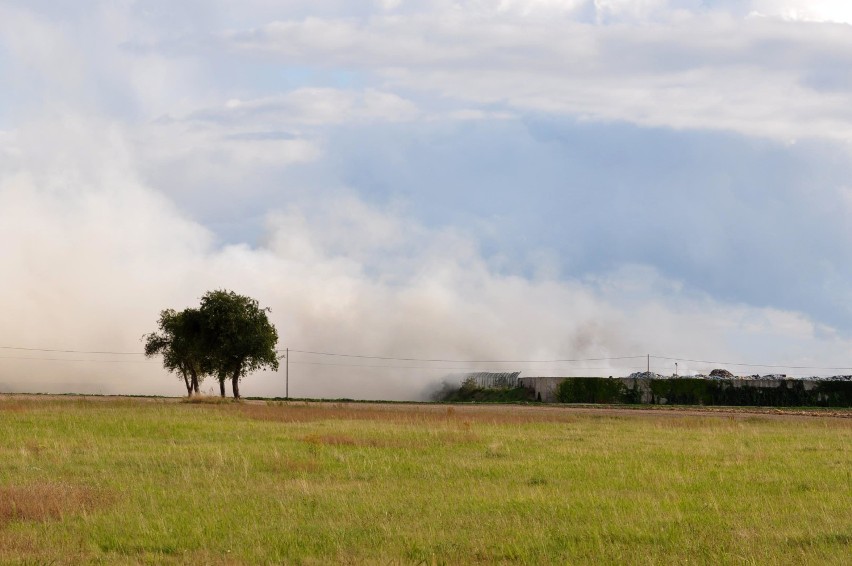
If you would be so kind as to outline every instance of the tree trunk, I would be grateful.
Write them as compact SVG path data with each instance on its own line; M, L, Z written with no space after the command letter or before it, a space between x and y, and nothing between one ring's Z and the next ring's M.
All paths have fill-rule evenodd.
M235 372L232 377L232 381L233 395L235 399L240 399L239 387L238 382L239 384L239 372Z
M197 371L194 369L190 369L191 383L192 391L195 395L199 395L199 383Z
M192 396L192 386L186 374L187 373L182 373L183 379L184 379L188 394L188 398Z
M224 376L219 378L220 388L220 394L223 399L226 395L225 388L225 380Z
M235 400L240 398L239 387L239 379L241 375L242 371L242 363L238 363L236 366L232 375L232 387Z

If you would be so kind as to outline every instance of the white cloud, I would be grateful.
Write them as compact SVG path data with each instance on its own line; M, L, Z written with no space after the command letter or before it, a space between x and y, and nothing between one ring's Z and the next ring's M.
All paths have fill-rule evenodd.
M542 12L549 14L556 13L572 13L588 4L588 0L500 0L497 4L497 13L514 13L523 16L527 16ZM487 7L490 3L486 2L484 7Z
M779 17L783 19L792 21L825 22L852 24L852 5L846 0L753 0L752 4L755 15L774 17Z
M130 135L148 179L183 201L201 201L201 210L220 199L239 198L241 203L262 199L270 181L258 184L251 175L270 175L290 167L318 161L324 157L324 128L342 124L369 124L377 122L406 122L420 118L420 112L413 103L395 94L374 89L348 90L325 88L301 88L275 96L249 99L231 98L214 106L197 109L183 116L165 117L130 130Z
M85 79L86 62L71 40L62 31L61 26L36 17L26 11L0 6L0 43L20 68L39 75L53 86L61 84L79 89Z
M184 35L143 17L130 8L96 3L85 23L86 39L81 41L73 26L60 26L23 9L5 8L2 40L15 61L16 85L47 81L51 88L39 90L39 96L101 108L130 105L138 117L183 116L233 100L245 101L244 108L232 108L232 119L250 119L249 112L292 112L294 121L316 125L373 119L416 120L456 110L541 111L608 121L614 120L661 127L726 130L783 140L812 137L848 140L852 137L852 60L846 48L852 36L852 27L809 23L848 21L851 8L842 2L753 1L740 8L709 8L697 0L507 0L497 2L403 2L388 12L371 1L348 7L330 3L306 17L287 18L288 11L263 2L252 3L239 21L258 21L259 25L223 32L190 26L193 32ZM280 66L354 72L367 84L357 87L290 85L260 95L219 81L218 73L231 74L239 65L220 69L209 62L236 57L248 63L276 61ZM231 14L231 9L215 4L211 13ZM301 4L290 9L295 15L307 8ZM745 17L756 12L769 18Z
M378 0L378 4L385 10L392 10L396 8L401 4L401 0Z
M189 191L202 190L207 194L196 194L192 199L203 209L205 201L222 196L211 192L214 186L229 186L239 193L240 200L252 200L252 191L260 188L247 185L247 179L252 172L278 170L300 164L313 162L323 157L322 141L297 131L282 130L283 125L272 120L239 121L235 123L221 123L214 121L203 121L163 119L129 130L128 135L139 158L140 168L146 171L166 193L173 197L184 195Z
M74 109L116 115L154 116L168 112L183 111L189 99L196 105L205 98L204 82L192 58L175 55L167 56L129 48L130 41L154 41L154 37L164 39L134 16L129 5L97 2L77 6L82 14L65 15L60 8L48 17L38 14L28 5L16 6L14 1L0 5L0 59L5 55L3 70L7 96L18 107L36 115L53 108L60 110Z
M186 117L190 120L220 123L242 127L284 129L311 126L332 125L350 122L359 123L378 121L410 121L419 117L419 111L413 102L393 93L370 88L358 91L330 88L298 88L275 96L244 100L236 98L230 99L221 107L198 110Z
M659 13L663 8L670 8L670 4L669 0L594 0L594 4L599 21L609 19L607 18L622 19L644 20Z
M817 33L799 23L739 17L719 12L679 11L679 17L645 20L642 15L670 5L656 2L614 2L599 5L600 14L633 14L629 20L595 26L567 16L531 20L506 14L459 10L387 17L378 15L366 21L313 19L275 22L246 32L232 33L227 40L243 54L254 52L276 57L283 65L320 61L324 66L362 69L384 77L384 90L406 90L434 94L463 104L496 105L605 120L618 120L663 127L727 130L785 140L802 136L852 140L852 86L843 81L852 64L845 47L852 38L852 29L825 29Z

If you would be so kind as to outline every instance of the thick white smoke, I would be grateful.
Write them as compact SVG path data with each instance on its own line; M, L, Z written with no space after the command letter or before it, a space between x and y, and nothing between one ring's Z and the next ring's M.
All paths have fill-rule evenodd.
M642 266L627 267L598 280L561 280L547 275L525 275L493 267L470 238L454 230L425 228L399 211L371 206L346 191L269 212L263 245L219 245L211 232L182 214L166 197L142 183L122 127L89 117L67 116L39 123L3 138L0 184L0 289L0 345L50 349L139 352L141 335L154 329L159 309L193 306L207 289L228 288L254 297L270 308L284 348L404 358L438 358L456 360L540 360L654 354L741 356L739 344L747 344L749 353L778 352L779 344L790 343L790 360L809 359L836 347L839 341L798 315L718 303L689 293ZM437 363L326 357L293 352L289 388L294 396L417 399L446 375L466 369L523 370L523 374L621 375L645 363L641 360L577 363ZM1 350L0 355L0 390L180 395L183 386L158 365L133 356ZM284 394L284 371L257 375L246 378L244 395Z

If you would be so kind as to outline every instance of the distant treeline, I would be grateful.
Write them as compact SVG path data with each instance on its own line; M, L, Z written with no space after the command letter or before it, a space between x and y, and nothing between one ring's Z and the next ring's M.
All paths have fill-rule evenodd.
M808 382L791 379L774 381L771 386L740 381L696 379L692 378L648 380L644 379L582 378L566 378L556 387L557 400L564 403L597 403L711 405L740 406L780 406L852 407L852 381L826 381Z

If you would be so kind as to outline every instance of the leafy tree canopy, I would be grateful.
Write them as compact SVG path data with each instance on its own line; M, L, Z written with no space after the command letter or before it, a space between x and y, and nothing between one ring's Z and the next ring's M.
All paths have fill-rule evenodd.
M199 383L208 371L209 362L204 342L202 316L198 309L186 309L180 312L170 309L161 311L158 323L159 332L147 334L143 338L146 357L151 357L158 354L162 354L164 367L171 372L181 375L186 385L188 394L199 393Z
M158 321L158 332L143 335L146 356L162 355L165 369L183 376L189 396L199 392L199 382L208 374L214 374L220 382L220 395L225 396L224 384L227 379L231 380L235 399L239 397L239 381L248 373L261 369L277 370L279 366L275 348L278 340L277 331L267 318L268 308L260 308L257 300L226 290L217 290L206 293L202 299L200 308L188 308L179 312L172 309L163 310Z
M235 398L239 398L239 380L249 373L261 369L278 370L279 364L275 349L278 339L277 331L267 317L268 308L260 308L257 300L226 290L209 291L202 297L199 311L204 328L202 333L204 337L211 370L222 378L226 376L231 378Z

